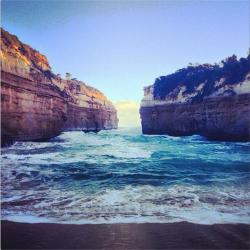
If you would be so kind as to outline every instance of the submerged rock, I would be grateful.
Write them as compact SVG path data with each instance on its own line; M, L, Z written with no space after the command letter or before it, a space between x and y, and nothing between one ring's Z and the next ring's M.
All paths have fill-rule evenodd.
M141 118L142 130L144 134L166 134L176 136L181 136L198 134L212 139L219 140L246 141L250 141L250 56L247 58L241 58L238 62L237 57L233 56L222 62L223 66L206 64L197 66L190 66L175 73L164 77L157 78L154 84L148 87L144 88L144 97L141 102L140 112Z
M82 130L87 131L117 128L118 122L117 113L112 103L98 90L76 79L62 79L60 76L53 73L46 57L22 42L15 36L1 28L1 119L1 137L3 146L19 140L44 140L56 136L66 130Z

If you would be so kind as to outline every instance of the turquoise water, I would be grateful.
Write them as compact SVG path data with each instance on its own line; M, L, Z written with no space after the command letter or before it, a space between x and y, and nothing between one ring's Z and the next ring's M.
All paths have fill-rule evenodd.
M19 142L8 148L2 149L1 194L2 218L18 221L38 222L81 223L161 222L189 221L202 224L223 223L250 223L250 196L249 191L250 169L250 143L242 143L209 141L200 136L180 137L142 135L139 128L124 128L119 130L103 131L97 134L78 132L67 132L47 142Z

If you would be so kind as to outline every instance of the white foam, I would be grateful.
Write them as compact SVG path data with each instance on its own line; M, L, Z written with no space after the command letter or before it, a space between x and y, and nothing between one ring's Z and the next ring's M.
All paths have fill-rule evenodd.
M152 162L163 160L165 161L161 168L165 167L165 162L172 164L174 159L193 159L202 162L216 162L225 161L229 165L235 161L242 163L247 163L249 158L244 151L231 152L237 147L249 147L250 144L206 142L200 137L141 136L134 130L129 132L126 128L118 131L103 131L98 134L85 134L81 132L67 132L58 137L62 140L45 143L19 143L10 148L4 150L2 156L2 202L6 202L2 214L3 218L28 222L32 222L84 223L122 223L133 222L137 223L152 222L166 223L184 220L202 224L225 223L249 223L250 195L247 191L247 187L237 186L201 186L180 184L172 186L160 186L140 185L134 186L130 185L124 186L114 185L105 189L101 185L90 189L81 186L75 189L72 182L72 189L68 190L62 183L50 181L55 177L63 177L64 173L58 173L61 164L82 162L87 163L95 163L94 167L104 167L105 172L112 173L112 166L122 173L133 175L133 171L118 168L125 168L126 164L118 164L122 162L137 164L141 168L145 158L147 163L152 156ZM46 152L33 150L30 154L19 154L21 149L38 149L44 146L51 147L60 145L62 150L55 152ZM36 172L41 183L37 186L21 188L22 184L32 182L36 177L32 176L32 171ZM11 205L12 202L20 202L24 200L31 201L19 206ZM50 168L50 164L56 164L58 168L55 173L53 168ZM159 158L153 158L155 154ZM221 182L218 178L217 183Z
M249 203L240 201L241 199L250 201L250 195L245 191L239 190L235 192L235 188L226 188L221 190L205 191L200 187L175 185L169 188L146 186L138 186L140 187L128 186L120 190L108 189L96 194L89 194L82 192L76 192L70 191L66 192L59 190L51 190L47 196L47 202L46 200L35 205L31 211L32 215L27 216L27 210L16 215L14 211L9 210L2 217L17 221L34 223L39 222L51 222L80 224L85 223L89 224L110 223L126 223L130 222L139 223L167 223L181 221L187 221L202 224L227 223L250 223L249 218ZM206 192L211 198L215 197L218 202L215 199L215 204L201 201L202 196L206 196ZM227 200L229 196L238 198L237 203L229 205ZM59 203L64 202L63 208ZM39 214L47 214L41 217Z
M29 215L8 215L6 216L2 216L2 219L16 222L27 223L47 223L49 222L52 223L57 221L53 221L53 219L42 218L37 216Z

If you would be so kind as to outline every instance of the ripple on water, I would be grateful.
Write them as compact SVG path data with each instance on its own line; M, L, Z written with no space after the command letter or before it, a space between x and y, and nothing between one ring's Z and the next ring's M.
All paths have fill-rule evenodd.
M18 142L8 148L2 149L1 193L3 218L28 221L50 221L68 223L168 222L185 220L198 223L225 223L238 222L249 223L250 199L249 193L250 159L249 153L250 143L216 142L207 140L199 136L184 137L158 136L141 135L139 130L122 129L111 131L102 131L98 134L85 134L81 132L67 132L47 142Z

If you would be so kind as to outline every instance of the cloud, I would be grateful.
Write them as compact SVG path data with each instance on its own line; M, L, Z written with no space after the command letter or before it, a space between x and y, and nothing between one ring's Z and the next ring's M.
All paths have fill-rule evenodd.
M118 102L114 102L114 104L116 108L118 113L119 123L119 127L133 127L140 126L140 119L139 110L140 106L139 102L133 101L116 101Z

